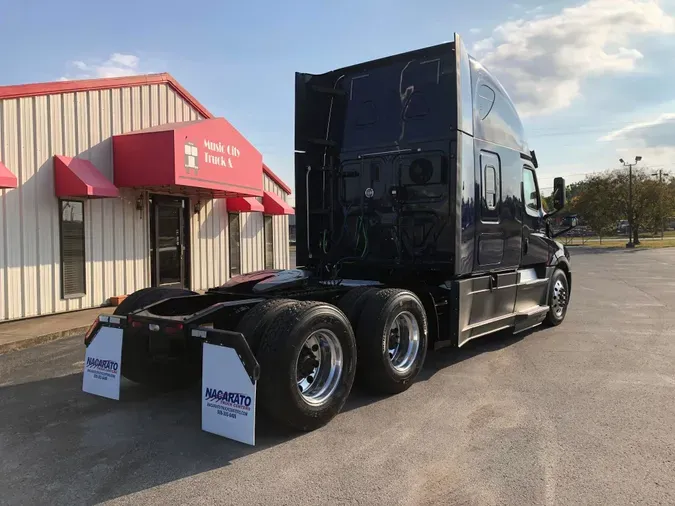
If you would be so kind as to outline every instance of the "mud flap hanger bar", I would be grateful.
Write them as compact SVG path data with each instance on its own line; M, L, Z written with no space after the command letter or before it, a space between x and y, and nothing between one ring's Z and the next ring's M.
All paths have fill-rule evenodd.
M254 383L260 378L260 367L243 334L236 332L210 328L211 327L194 327L190 329L190 336L200 339L209 344L227 347L231 348L235 350L252 383Z
M127 319L125 316L109 315L99 315L86 332L84 340L85 346L88 347L94 337L102 327L125 328L127 324Z

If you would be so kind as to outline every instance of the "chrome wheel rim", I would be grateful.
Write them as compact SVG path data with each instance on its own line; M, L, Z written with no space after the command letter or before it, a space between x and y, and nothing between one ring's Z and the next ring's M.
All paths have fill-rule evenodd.
M419 324L413 314L407 311L403 311L396 316L389 330L388 348L387 352L390 363L392 367L397 373L402 374L406 373L412 369L418 354L420 346L420 333Z
M557 280L554 285L553 289L552 300L552 307L554 315L558 318L562 318L567 302L567 293L565 285L563 284L561 280Z
M302 346L296 364L296 372L297 386L301 397L308 405L319 406L326 403L337 389L343 370L343 352L342 347L335 333L326 329L321 329L310 334Z

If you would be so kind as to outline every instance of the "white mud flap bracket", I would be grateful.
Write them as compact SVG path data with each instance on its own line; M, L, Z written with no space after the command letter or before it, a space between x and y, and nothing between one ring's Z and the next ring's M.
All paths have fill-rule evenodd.
M260 368L242 333L199 327L191 330L192 337L203 339L202 384L202 430L254 446L255 439L256 387L260 372Z
M121 362L123 333L127 318L118 316L100 315L88 331L85 337L86 350L84 366L83 383L82 388L84 392L116 400L120 399Z

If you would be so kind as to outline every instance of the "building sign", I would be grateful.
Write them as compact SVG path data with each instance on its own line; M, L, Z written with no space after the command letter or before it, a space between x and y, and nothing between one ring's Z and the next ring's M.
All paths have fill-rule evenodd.
M196 176L198 173L198 147L194 144L190 142L185 142L185 163L186 173L190 175L191 169Z
M261 153L239 132L223 118L213 118L184 124L178 123L166 128L121 135L113 137L115 185L119 187L157 187L178 186L212 192L220 197L236 195L262 197L263 164Z
M221 142L215 142L204 138L203 146L205 151L204 154L204 161L207 163L228 168L234 168L234 164L233 161L240 157L241 152L236 146L229 144L224 144Z

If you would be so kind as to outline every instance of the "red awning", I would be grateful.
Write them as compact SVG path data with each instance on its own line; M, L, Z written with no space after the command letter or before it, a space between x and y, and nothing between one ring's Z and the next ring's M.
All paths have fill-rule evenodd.
M114 181L116 186L177 191L187 194L202 194L217 197L262 196L263 167L261 153L223 117L189 122L167 124L113 137Z
M295 214L294 209L289 205L278 195L272 192L264 191L263 194L263 205L265 214L274 215L291 215Z
M90 161L83 159L69 157L58 155L54 155L54 164L55 192L57 197L83 197L94 198L119 197L119 190L104 176L99 171Z
M238 197L234 198L227 198L227 210L233 212L264 212L265 208L255 197Z
M8 189L17 188L18 182L16 176L4 165L0 161L0 189Z

